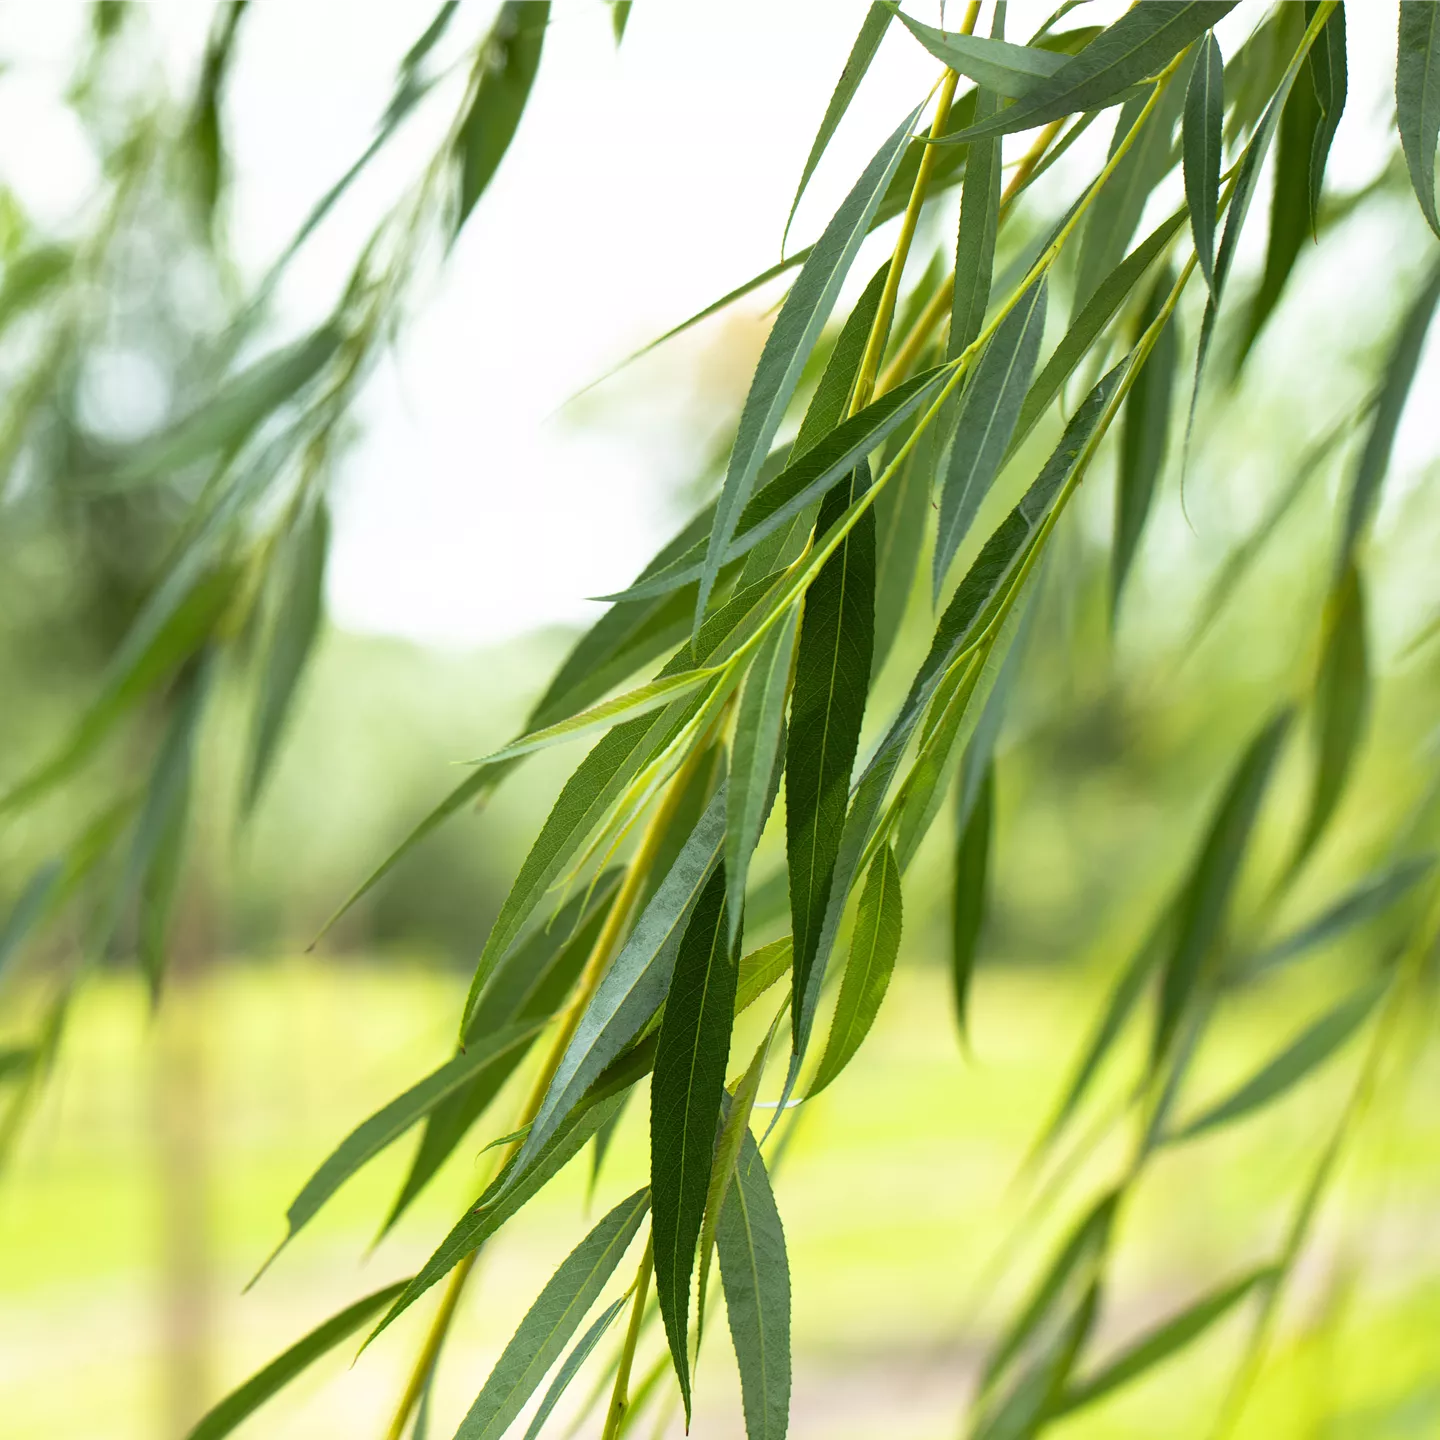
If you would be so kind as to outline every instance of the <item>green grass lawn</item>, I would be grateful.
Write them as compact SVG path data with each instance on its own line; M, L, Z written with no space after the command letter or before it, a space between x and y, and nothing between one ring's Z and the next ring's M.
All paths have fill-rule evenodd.
M961 1057L939 968L901 969L864 1056L803 1116L777 1176L795 1288L795 1436L952 1437L984 1347L1066 1221L1118 1163L1122 1136L1100 1145L1030 1245L995 1265L1029 1198L1015 1175L1100 1001L1094 978L1037 971L981 974L975 1006L975 1057ZM333 960L228 968L194 1001L204 1042L193 1092L203 1119L214 1321L207 1385L212 1400L334 1309L420 1264L474 1192L481 1144L506 1129L519 1098L507 1096L383 1246L368 1250L409 1151L403 1142L349 1184L248 1295L240 1290L283 1233L283 1210L316 1164L350 1127L446 1055L461 981L426 970ZM172 1022L152 1019L137 983L112 976L92 985L78 1008L62 1064L0 1189L0 1432L9 1440L151 1440L164 1434L161 1258L166 1217L161 1086L175 1075ZM1386 1090L1349 1158L1298 1279L1274 1355L1241 1430L1252 1437L1392 1437L1440 1435L1440 1122L1434 1055ZM1104 1351L1272 1250L1356 1064L1357 1046L1264 1117L1166 1155L1124 1215L1120 1263L1097 1348ZM645 1167L648 1107L642 1094L632 1102L589 1208L585 1156L502 1234L470 1288L438 1384L432 1437L448 1437L534 1293L597 1212L638 1184ZM257 1416L241 1434L314 1439L380 1436L430 1308L422 1304L352 1366L346 1346ZM1207 1436L1246 1327L1237 1317L1146 1381L1056 1429L1063 1437ZM1327 1001L1331 986L1312 966L1222 1021L1197 1077L1197 1098L1223 1087ZM701 1356L695 1435L742 1435L733 1370L719 1321ZM650 1335L637 1374L658 1354L658 1330Z

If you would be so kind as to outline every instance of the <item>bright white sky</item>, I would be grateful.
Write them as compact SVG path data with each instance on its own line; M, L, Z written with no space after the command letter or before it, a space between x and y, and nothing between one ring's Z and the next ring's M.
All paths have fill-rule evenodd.
M733 0L723 5L638 3L618 53L600 0L558 0L536 88L516 142L394 357L379 373L362 408L363 435L345 465L330 578L331 607L341 625L459 646L498 641L544 624L582 620L596 611L583 597L621 587L675 524L674 488L695 475L693 388L705 347L676 345L601 398L615 401L556 416L560 402L632 349L777 258L781 227L807 149L867 4L863 0ZM243 266L254 275L279 251L317 197L364 146L389 95L395 65L434 7L381 0L258 0L248 18L229 96L229 133L237 158L233 237ZM0 130L28 141L7 147L6 173L41 214L60 218L83 196L90 173L82 145L57 103L84 11L78 0L3 0L0 32L14 68L0 79ZM280 297L287 330L321 317L374 221L430 151L452 103L443 94L316 239ZM937 64L896 25L815 182L794 228L797 244L812 238L879 140L933 83ZM1331 168L1342 185L1371 173L1375 124L1388 118L1395 4L1366 2L1351 9L1351 97ZM178 74L191 74L211 7L199 0L156 0L151 12ZM1009 34L1023 38L1051 9L1051 0L1012 3ZM450 33L458 43L483 32L493 5L465 4ZM1254 20L1243 5L1220 32L1228 53ZM741 391L747 376L709 372L707 380ZM1121 7L1103 0L1083 12L1105 20ZM933 22L939 6L919 0L908 8Z

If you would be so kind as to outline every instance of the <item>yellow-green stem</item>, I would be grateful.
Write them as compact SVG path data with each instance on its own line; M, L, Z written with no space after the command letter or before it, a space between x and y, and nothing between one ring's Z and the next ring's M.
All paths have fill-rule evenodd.
M642 1324L650 1280L653 1269L653 1236L648 1240L641 1260L634 1287L634 1299L601 1440L615 1440L627 1407L629 1381Z

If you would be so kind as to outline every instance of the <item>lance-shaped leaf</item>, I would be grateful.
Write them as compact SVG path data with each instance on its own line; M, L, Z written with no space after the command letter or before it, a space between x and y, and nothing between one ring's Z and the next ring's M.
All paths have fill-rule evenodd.
M502 1062L509 1051L533 1038L540 1028L539 1021L505 1026L447 1062L372 1115L347 1136L310 1178L287 1210L287 1232L280 1248L288 1243L350 1176L424 1118L435 1106L470 1081L487 1066Z
M531 934L506 956L482 994L463 1039L467 1048L510 1025L540 1022L552 1016L570 991L592 951L618 889L621 873L617 870L601 878L592 889L571 898L557 914ZM442 1165L528 1053L533 1041L526 1040L507 1050L429 1112L412 1165L380 1233L386 1233Z
M883 144L814 247L770 331L745 402L717 508L701 577L696 609L697 630L739 520L810 353L823 328L872 217L907 146L911 129L919 113L918 106Z
M871 3L843 68L805 162L795 196L787 216L781 247L783 253L791 224L807 186L829 143L850 105L881 43L892 13L884 4Z
M454 231L459 232L498 168L516 132L537 73L550 13L549 0L505 0L476 59L473 100L457 138L458 188Z
M551 1413L580 1368L616 1319L630 1302L630 1296L628 1292L610 1304L591 1325L566 1358L536 1410L526 1431L524 1440L538 1440ZM623 7L628 11L628 4Z
M726 839L726 869L737 897L744 894L751 859L770 808L772 779L781 750L785 708L798 618L794 610L765 639L756 652L740 696L732 746ZM729 907L730 943L738 939L742 906Z
M1167 1053L1225 922L1229 904L1255 822L1291 720L1288 708L1266 723L1250 743L1233 772L1217 806L1189 878L1177 904L1173 942L1165 961L1153 1048L1156 1059Z
M1440 236L1440 216L1436 215L1435 174L1437 139L1440 135L1440 14L1435 5L1415 0L1403 0L1400 5L1395 94L1398 126L1412 185L1426 219L1436 234Z
M522 1171L513 1155L474 1206L463 1215L422 1268L406 1286L366 1341L366 1346L414 1302L455 1267L467 1255L479 1248L542 1189L620 1109L625 1093L618 1091L596 1099L570 1118Z
M1069 62L1069 57L1041 48L1008 43L1000 38L986 38L941 30L915 20L892 5L887 6L925 48L950 68L998 96L1010 99L1020 99L1034 92L1039 84L1048 79ZM981 115L977 108L976 123L990 117Z
M1177 3L1150 2L1133 7L1027 95L989 120L944 137L941 143L967 143L976 139L1033 128L1070 115L1111 105L1125 98L1131 86L1156 74L1177 54L1234 8L1236 0L1181 0Z
M1111 622L1113 627L1125 584L1147 521L1166 455L1179 350L1173 319L1163 326L1125 401L1122 417L1116 499L1110 595ZM1168 265L1158 276L1139 318L1139 330L1143 333L1161 314L1175 279Z
M323 585L329 542L329 518L324 499L315 501L297 529L285 538L277 590L277 604L260 682L244 794L246 808L254 805L270 768L302 674L317 635L323 615Z
M602 1072L640 1032L664 1000L669 989L677 953L692 912L720 856L725 830L726 786L722 783L673 865L638 918L627 941L607 971L560 1062L517 1158L517 1171L536 1155Z
M53 900L61 893L65 867L58 859L44 863L30 876L0 927L0 975L13 954L17 952L28 935L51 910Z
M346 1308L313 1330L212 1408L188 1433L186 1440L218 1440L229 1434L257 1409L315 1361L350 1336L402 1291L408 1282L403 1280L379 1290Z
M1371 426L1352 481L1336 565L1336 577L1342 576L1371 520L1378 503L1381 485L1389 468L1395 437L1415 378L1429 325L1440 297L1440 262L1433 266L1417 298L1404 317L1388 357Z
M735 1010L737 1015L743 1012L774 984L792 969L792 937L786 935L743 956L739 963L737 992Z
M1231 1093L1183 1125L1172 1138L1176 1142L1187 1140L1239 1119L1275 1101L1328 1061L1364 1023L1389 985L1384 979L1364 985L1313 1023Z
M1033 373L1045 324L1047 285L1043 276L1027 291L1002 322L984 352L965 391L940 497L940 514L934 561L933 592L938 602L951 562L999 468L1010 442Z
M1309 170L1309 211L1312 233L1318 232L1320 203L1325 167L1347 96L1348 76L1344 4L1334 6L1324 27L1312 46L1307 59L1307 68L1320 110L1320 118L1314 133ZM1313 16L1317 0L1306 0L1306 20Z
M955 359L976 340L982 330L991 290L1001 194L1001 142L997 139L976 142L970 147L962 186L948 355ZM984 81L975 103L975 118L981 121L991 118L999 108L1000 89ZM991 43L999 43L1004 21L1004 6L996 6Z
M623 40L630 16L633 0L610 0L612 31L617 49Z
M247 9L246 5L231 5L215 12L205 50L198 89L185 129L193 172L193 181L200 218L207 227L212 223L225 181L226 161L220 123L220 102L240 23Z
M874 625L874 522L868 511L820 570L806 594L797 652L790 722L786 744L786 827L796 994L802 994L819 949L819 939L836 859L870 680ZM823 535L869 486L868 466L859 467L848 486L838 486L825 498L816 529Z
M896 716L860 776L845 820L817 952L806 987L795 991L799 1038L786 1087L790 1088L798 1072L819 997L819 984L851 891L900 760L943 678L963 648L974 639L984 616L1013 577L1016 568L1062 486L1080 464L1127 368L1123 361L1097 383L1076 412L1058 444L1025 495L986 542L944 611L929 649Z
M457 1430L455 1440L498 1440L517 1416L595 1302L634 1237L649 1206L649 1191L642 1188L611 1210L565 1259L525 1316Z
M1308 811L1297 845L1292 868L1297 868L1309 855L1326 828L1342 796L1363 738L1368 717L1371 685L1364 592L1359 570L1351 563L1326 607L1326 635L1314 693L1315 767Z
M868 1034L888 988L899 949L903 919L900 871L892 847L884 846L871 866L859 905L854 934L827 1045L809 1092L811 1099L829 1085L845 1068Z
M725 868L717 866L694 910L680 946L660 1028L651 1093L651 1177L655 1279L658 1302L688 1418L690 1409L688 1322L692 1277L714 1153L732 1031L737 979L736 958L727 914Z
M1196 255L1209 286L1214 286L1215 227L1217 222L1223 138L1224 102L1224 63L1213 33L1207 33L1200 43L1186 93L1182 129L1184 185Z
M994 821L994 762L985 768L978 796L967 814L963 811L963 790L956 793L964 820L957 837L951 900L951 980L957 1021L962 1039L969 1034L969 1001L980 932L986 908L987 885Z
M1220 1320L1259 1287L1272 1284L1279 1274L1275 1266L1263 1266L1228 1284L1211 1291L1134 1342L1095 1373L1071 1385L1050 1413L1057 1418L1096 1401L1176 1354Z
M939 416L921 434L901 463L900 473L894 475L875 499L876 557L875 634L872 661L872 678L878 676L900 633L905 614L920 573L930 511L930 498L939 457L938 440L945 424ZM886 470L908 435L900 431L887 449L880 471Z
M791 1380L790 1329L790 1278L782 1224L761 1154L752 1136L746 1131L734 1179L724 1201L717 1231L718 1253L732 1339L739 1370L748 1440L783 1440L788 1427Z

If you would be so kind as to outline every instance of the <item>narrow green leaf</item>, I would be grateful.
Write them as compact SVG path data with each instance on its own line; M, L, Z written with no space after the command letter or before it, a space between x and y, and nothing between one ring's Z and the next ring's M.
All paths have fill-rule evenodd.
M802 994L819 950L819 938L836 861L870 680L874 624L875 538L873 516L866 514L824 565L807 591L796 656L790 723L786 743L786 833L790 883L795 994ZM862 464L853 474L850 484L837 486L822 503L816 531L823 535L853 500L869 489L868 467ZM792 1011L798 1052L800 1016Z
M196 195L201 220L207 227L212 223L225 181L225 158L220 126L220 106L221 94L230 65L240 22L248 8L245 0L236 0L231 5L216 7L202 63L199 87L185 130L193 164Z
M329 543L329 515L324 499L317 499L296 531L286 537L278 584L277 608L269 640L257 701L245 791L245 808L253 807L269 771L287 717L322 620L324 575Z
M1320 111L1320 119L1314 134L1309 170L1309 211L1312 234L1318 233L1320 205L1325 170L1329 154L1347 98L1348 77L1344 4L1337 4L1333 10L1307 56L1307 66ZM1317 0L1306 0L1306 21L1313 16Z
M605 1309L575 1345L560 1368L532 1418L523 1440L538 1440L551 1413L580 1368L602 1338L630 1301L628 1291ZM623 7L627 12L630 7L627 0Z
M1278 1274L1276 1267L1263 1265L1237 1280L1211 1291L1137 1340L1096 1373L1068 1388L1051 1414L1057 1418L1092 1403L1158 1365L1188 1345L1221 1319L1258 1287L1272 1283Z
M1186 93L1182 131L1183 166L1186 197L1197 258L1209 286L1214 289L1215 230L1217 221L1223 141L1224 95L1224 62L1213 33L1208 31L1201 41Z
M860 900L855 930L827 1045L808 1094L813 1099L842 1072L869 1033L889 985L899 948L903 917L900 872L892 848L884 846L872 864Z
M1434 5L1417 0L1403 0L1400 5L1396 78L1396 99L1398 127L1411 181L1422 211L1432 230L1440 236L1440 216L1436 216L1435 173L1437 139L1440 135L1440 13Z
M792 611L785 621L775 627L756 652L740 696L733 739L725 851L727 873L732 876L734 893L743 897L752 856L768 814L772 797L771 782L781 750L785 709L799 613ZM730 942L738 940L743 906L737 905L729 908Z
M477 57L474 76L474 97L457 139L459 170L454 233L458 234L498 168L516 132L537 73L550 13L549 0L505 0Z
M498 1440L516 1417L598 1297L634 1237L649 1206L649 1191L643 1188L618 1204L566 1258L528 1311L457 1430L455 1440Z
M42 301L55 286L72 274L76 263L74 253L67 247L56 245L41 245L16 255L6 263L0 287L0 333Z
M951 563L999 469L1010 442L1033 373L1044 328L1048 285L1042 276L1010 311L985 349L964 394L940 499L940 511L933 570L933 593L938 603Z
M612 31L617 48L622 43L631 13L633 0L610 0Z
M738 1363L748 1440L783 1440L788 1427L791 1380L790 1331L790 1278L782 1224L759 1148L748 1131L744 1133L734 1181L725 1198L717 1231L718 1252L732 1340Z
M792 939L786 935L743 956L739 962L737 992L735 1005L737 1016L746 1009L792 968Z
M0 974L2 974L11 956L17 952L28 935L50 911L52 902L59 894L63 885L64 865L60 860L51 860L42 864L31 876L19 894L0 928Z
M886 5L929 52L952 69L999 97L1022 100L1069 62L1069 57L1048 50L1005 42L1002 38L986 38L941 30L912 19L892 4ZM985 119L977 110L976 123Z
M899 473L882 489L875 501L876 555L875 637L872 659L872 680L878 676L900 633L916 582L923 570L922 553L927 534L931 493L938 460L943 418L938 417L921 435L904 459ZM880 470L887 468L909 432L898 431L886 449Z
M823 328L874 213L909 142L910 131L919 115L918 106L882 145L815 245L769 333L744 406L721 493L700 579L695 622L697 631L744 506L750 499L759 469L772 443L810 353Z
M726 786L722 783L670 869L637 920L627 940L601 982L555 1072L516 1161L522 1168L546 1143L603 1070L637 1035L665 1000L688 921L720 857L725 828Z
M1368 527L1378 502L1380 489L1389 467L1394 441L1418 367L1429 325L1440 297L1440 262L1433 266L1416 299L1404 317L1387 360L1374 417L1352 481L1336 566L1337 578L1343 574Z
M783 254L789 231L803 194L829 143L850 105L880 45L890 20L890 10L883 4L871 3L841 73L805 162L795 196L786 219L781 248Z
M1160 1004L1156 1022L1153 1053L1157 1059L1168 1051L1225 922L1229 904L1256 818L1292 718L1287 708L1265 724L1250 743L1233 772L1217 806L1177 908L1173 943L1164 964Z
M962 1038L968 1037L969 1029L969 1000L981 927L986 909L987 883L994 822L994 762L985 769L978 797L957 837L951 911L951 978L957 1021ZM963 802L964 790L957 792L957 798Z
M714 870L696 906L680 945L660 1028L651 1093L651 1179L656 1293L688 1420L691 1400L688 1355L688 1323L692 1276L713 1158L733 1026L737 971L733 939L727 917L725 868L721 865Z
M1351 563L1326 607L1326 636L1314 690L1315 767L1309 806L1291 867L1297 868L1309 855L1328 824L1342 796L1364 736L1369 714L1371 685L1364 590L1359 570Z
M1182 1126L1171 1138L1175 1142L1187 1140L1246 1116L1276 1100L1329 1060L1363 1024L1388 986L1387 979L1364 985L1304 1030L1282 1050L1227 1096Z
M1176 55L1235 7L1235 0L1165 0L1134 6L1022 99L989 120L944 137L940 143L961 143L1032 128L1081 112L1103 108L1125 98L1131 86L1156 74Z
M346 1308L314 1329L210 1410L188 1433L186 1440L217 1440L229 1434L251 1414L319 1358L354 1333L379 1310L403 1291L408 1282L403 1280L379 1290Z
M504 1027L447 1062L376 1112L348 1135L309 1179L287 1210L287 1232L280 1249L289 1242L346 1180L487 1066L503 1061L508 1051L534 1038L542 1022L532 1021Z
M1162 328L1127 397L1122 411L1110 593L1111 624L1115 622L1124 588L1147 521L1167 451L1175 380L1179 362L1179 346L1173 319ZM1136 325L1141 334L1161 315L1175 278L1169 265L1159 273Z

